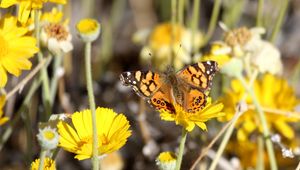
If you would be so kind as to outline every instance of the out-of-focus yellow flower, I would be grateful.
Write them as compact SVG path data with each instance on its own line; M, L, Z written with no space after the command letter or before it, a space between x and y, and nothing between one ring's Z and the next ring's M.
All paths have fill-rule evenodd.
M86 42L90 42L94 41L99 37L101 29L100 25L98 21L94 19L87 18L85 19L80 20L76 26L77 32L78 30L79 35L82 39L82 40Z
M211 60L216 61L218 64L219 68L223 68L221 67L230 60L231 56L231 48L227 45L225 43L219 42L214 42L211 47L209 52L208 53L203 55L201 59L203 60L201 61L206 61Z
M41 19L42 22L53 23L61 23L63 18L63 12L60 11L56 8L54 8L50 11L52 12L46 12L42 14Z
M163 152L161 153L160 153L156 160L156 162L160 170L175 170L177 158L175 154L172 152Z
M195 125L199 127L203 130L207 130L206 124L204 123L210 119L222 116L224 116L224 112L222 112L223 107L223 103L212 104L210 98L207 99L207 104L203 109L196 112L188 112L181 106L176 104L175 107L175 114L162 109L163 110L159 110L161 119L167 121L175 121L176 124L179 125L183 126L186 130L190 132L194 129Z
M68 123L62 121L57 125L60 136L59 146L65 150L76 154L75 158L79 160L87 159L92 157L92 131L93 133L92 125L91 110L85 110L80 112L75 112L72 116L72 121L73 125L69 125ZM102 108L98 107L96 110L97 124L98 142L99 140L98 149L99 156L111 153L118 150L126 143L127 139L131 134L131 130L128 130L130 126L128 121L124 115L115 113L112 109Z
M118 152L114 152L108 155L102 159L100 161L100 169L103 170L123 170L124 168L124 161L120 152L116 151Z
M192 41L192 32L184 27L180 25L175 25L172 31L172 24L168 23L164 23L155 27L151 33L148 42L141 51L141 55L142 61L146 62L151 58L152 62L157 68L162 70L166 68L166 66L171 64L171 56L174 55L174 66L176 70L182 68L184 64L189 64L191 61L191 54L193 46ZM199 48L202 42L202 36L200 32L197 32L194 36L194 47ZM172 37L172 32L174 32L174 37Z
M289 115L278 114L277 110L284 111L287 113L294 111L295 107L300 103L296 97L294 91L288 84L286 80L282 79L270 74L265 74L262 79L254 82L253 86L257 97L259 101L265 112L267 122L270 128L273 132L277 130L280 134L288 139L292 139L295 135L293 129L287 124L290 122L295 122L300 120L299 115L287 114ZM262 132L262 127L255 109L252 104L251 98L247 95L246 101L249 105L249 110L244 113L238 120L236 124L237 130L237 137L239 141L244 141L248 139L250 134L256 131ZM226 116L219 119L221 120L230 120L234 116L235 112L235 107L237 103L241 100L245 93L245 90L241 83L237 80L233 80L231 83L231 90L228 90L225 95L221 100L224 104L224 112L226 112Z
M3 95L1 96L0 97L0 126L6 123L9 119L8 117L3 117L4 112L2 111L4 110L2 110L5 104L5 100L6 100L4 95Z
M29 17L31 10L37 9L41 9L42 8L44 3L49 2L61 4L66 4L67 2L67 0L2 0L0 6L2 8L7 8L13 5L19 4L18 20L22 23L26 23Z
M257 139L253 140L247 140L242 142L237 140L231 139L226 147L226 151L225 152L230 155L234 155L239 161L239 166L241 167L236 167L236 169L255 169L256 166L258 161L262 161L264 165L264 169L270 169L268 155L266 149L263 149L262 154L262 159L258 158L259 147ZM298 162L293 159L288 159L283 157L283 152L279 149L275 149L275 154L278 167L278 169L293 169L297 166ZM295 145L299 145L299 141L294 139L292 141L288 142L289 147L294 148L295 148ZM262 140L262 146L263 144L263 138Z
M32 64L28 59L32 57L39 50L36 46L36 39L30 36L27 36L28 29L25 27L17 26L17 20L14 16L6 15L0 21L0 88L5 86L7 82L7 71L15 76L19 76L22 70L30 70Z
M41 31L41 39L42 45L46 46L49 50L51 52L56 56L60 56L64 53L66 53L72 50L73 46L71 42L72 38L72 36L69 31L68 20L62 22L63 13L58 11L56 8L53 8L51 12L48 13L44 13L41 18L43 19L41 19L43 23Z
M55 161L48 157L46 157L44 163L44 165L43 170L56 170L56 165ZM40 159L36 159L35 161L31 163L31 170L38 170L40 161Z

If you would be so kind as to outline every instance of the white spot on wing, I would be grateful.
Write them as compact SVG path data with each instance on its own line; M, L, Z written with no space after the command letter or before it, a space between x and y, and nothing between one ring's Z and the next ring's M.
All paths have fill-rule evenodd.
M209 61L206 62L208 63L206 64L211 65L211 62Z

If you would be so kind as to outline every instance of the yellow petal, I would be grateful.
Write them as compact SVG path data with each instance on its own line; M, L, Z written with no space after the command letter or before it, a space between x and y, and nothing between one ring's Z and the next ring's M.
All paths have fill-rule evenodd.
M292 139L295 137L294 131L293 130L288 124L283 121L279 120L275 121L275 127L280 133L281 134L285 137L291 140Z
M17 0L2 0L0 6L2 8L7 8L15 4L17 4Z
M2 88L6 85L7 81L7 74L4 68L0 65L0 88Z

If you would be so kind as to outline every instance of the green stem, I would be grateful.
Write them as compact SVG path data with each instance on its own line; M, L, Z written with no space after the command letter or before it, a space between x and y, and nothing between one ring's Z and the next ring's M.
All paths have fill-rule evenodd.
M50 90L51 98L50 103L52 107L53 105L53 104L55 97L57 93L57 89L58 81L60 77L57 74L57 72L60 67L62 63L63 56L54 56L53 73L53 78L51 79Z
M92 154L93 156L92 158L93 170L97 170L99 169L98 152L98 138L97 131L96 116L95 105L95 101L93 93L92 77L91 64L91 42L86 42L85 45L85 67L86 71L87 87L88 95L89 99L89 103L92 116L92 120L93 136L93 150Z
M50 100L50 96L49 79L47 73L47 67L43 67L41 70L42 81L43 89L43 101L45 108L46 114L44 118L47 121L51 114ZM38 9L36 10L35 11L34 21L35 27L35 35L37 43L37 46L40 50L37 55L38 55L38 61L41 62L43 58L43 55L41 51L40 44L40 29L39 16L40 10Z
M178 7L178 22L180 25L184 25L184 12L185 0L179 0Z
M187 131L183 128L182 130L182 134L180 143L179 152L177 157L176 166L175 170L180 170L181 165L183 156L184 149L185 147L185 143L187 135Z
M216 26L218 17L219 15L221 5L221 1L223 0L215 0L214 3L212 15L210 19L210 21L209 25L208 30L205 37L204 36L204 41L203 45L207 44L207 43L210 39L211 38Z
M37 90L41 83L41 79L39 77L37 80L36 78L30 87L29 91L26 96L20 108L15 114L13 120L9 121L9 125L8 126L5 130L1 136L0 141L0 151L1 151L4 145L7 141L12 133L14 127L19 120L20 118L20 114L24 112L24 111L28 106L35 91Z
M176 25L177 7L176 9L177 5L177 0L171 0L171 22L172 26L171 37L171 42L170 47L172 52L171 55L171 66L174 66L175 54L174 48L175 40L176 33L177 29Z
M244 76L240 75L237 77L245 88L252 99L253 103L255 106L258 113L259 118L262 125L263 132L264 136L266 139L265 141L269 158L270 162L270 166L272 170L276 170L278 169L277 167L275 155L272 142L271 142L270 138L270 134L266 119L265 115L254 92L252 88L248 86L246 80L242 77Z
M256 160L257 160L256 170L264 170L264 147L263 140L261 136L259 136L257 140L258 140L258 155Z
M263 25L262 20L263 22L262 18L263 20L263 12L264 4L264 0L258 0L257 7L257 11L256 26L258 27L262 27Z
M42 149L40 155L40 160L38 170L43 170L44 168L44 164L47 151L47 150Z
M270 42L274 43L279 32L283 23L283 20L287 10L289 2L289 0L280 1L284 4L281 5L281 9L280 10L279 15L275 24L275 26L273 30L272 34L270 38Z
M235 125L239 117L241 116L242 112L239 111L235 113L237 114L237 115L233 117L232 123L231 123L226 132L222 140L217 152L216 156L215 156L211 165L209 169L210 170L214 170L216 167L227 144L233 132L234 128Z
M195 44L195 34L197 33L197 29L199 21L200 4L200 0L194 0L193 9L193 17L191 25L192 34L191 38L192 44L192 54L195 54L198 49L196 49Z

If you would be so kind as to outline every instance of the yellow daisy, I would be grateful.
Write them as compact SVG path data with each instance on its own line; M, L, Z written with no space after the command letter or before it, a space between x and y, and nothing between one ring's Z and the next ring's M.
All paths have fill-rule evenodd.
M286 80L282 79L270 74L265 74L262 79L254 82L254 89L259 101L265 112L266 117L268 125L272 131L276 131L288 139L294 138L295 134L292 128L288 124L288 122L295 122L300 120L299 114L296 115L289 112L295 112L295 108L300 102L296 97L294 91L288 84ZM238 128L237 136L238 140L243 141L248 139L249 135L256 131L262 132L262 128L257 114L254 106L253 106L251 98L249 96L245 99L249 106L249 110L244 113L239 119L235 126ZM228 90L225 95L221 100L224 104L224 111L227 113L225 117L219 119L221 120L230 120L234 116L236 104L241 100L245 93L245 90L241 83L237 80L233 80L231 83L231 90Z
M214 42L210 48L210 51L202 56L201 60L203 61L207 61L212 60L217 62L220 69L221 68L222 68L224 64L225 64L230 61L231 57L231 48L224 43L220 42Z
M184 127L187 131L191 132L194 128L196 124L199 127L203 130L207 130L206 124L204 123L210 119L222 116L224 116L224 114L222 111L223 107L223 103L212 104L210 98L208 98L207 105L201 110L194 113L192 112L187 112L179 105L175 105L175 114L169 112L165 110L160 110L160 116L162 120L169 121L175 121L176 125L180 125Z
M202 36L201 32L196 32L194 36L194 41L192 44L192 31L185 27L181 25L176 25L174 26L170 23L164 23L157 25L149 35L147 44L143 48L140 55L143 62L148 62L151 60L153 65L162 71L167 65L170 65L172 55L174 55L174 67L177 70L181 68L186 64L190 64L192 59L191 54L193 49L193 45L197 50L201 46L202 40ZM174 32L174 36L172 38L172 32ZM176 52L175 56L173 53Z
M58 131L60 135L59 146L65 150L77 154L75 157L76 159L81 160L87 159L92 157L92 131L93 133L92 125L91 110L85 110L80 112L75 112L72 116L72 121L73 125L69 125L68 123L61 121L58 125ZM118 150L126 143L127 139L131 134L131 132L129 129L130 126L128 121L124 115L115 113L112 109L98 107L96 110L98 139L99 143L98 146L98 150L99 156L102 156Z
M56 165L55 161L50 158L46 157L44 163L44 165L43 170L56 170ZM38 170L40 161L40 159L36 159L35 161L31 163L31 170Z
M0 20L0 88L5 86L7 82L7 71L15 76L19 76L21 74L21 70L27 70L31 69L31 63L28 59L32 57L39 50L36 46L36 39L30 36L26 36L28 29L24 27L17 26L17 20L14 16L7 15Z
M2 125L6 123L9 119L8 117L3 117L4 112L2 111L4 110L2 110L5 104L5 99L6 101L5 96L0 96L0 125Z
M18 19L21 23L26 23L29 17L30 13L32 9L40 9L42 8L44 3L49 2L61 4L66 4L67 2L67 0L2 0L0 6L2 8L7 8L13 5L19 4Z

